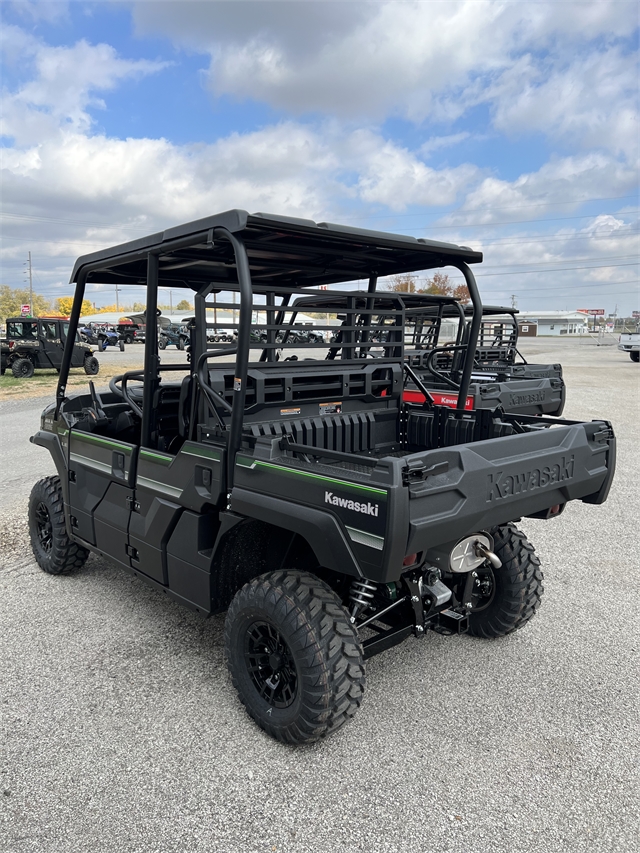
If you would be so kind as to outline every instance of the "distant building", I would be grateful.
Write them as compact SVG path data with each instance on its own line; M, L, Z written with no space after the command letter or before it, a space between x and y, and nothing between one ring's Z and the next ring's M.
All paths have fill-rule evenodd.
M517 317L520 334L524 336L559 336L584 334L588 332L588 315L575 311L544 311L536 312L520 311Z

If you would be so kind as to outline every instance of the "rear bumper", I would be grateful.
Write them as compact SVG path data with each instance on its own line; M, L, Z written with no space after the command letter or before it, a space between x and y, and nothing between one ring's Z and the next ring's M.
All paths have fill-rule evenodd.
M564 424L530 433L440 449L416 455L429 466L445 461L449 466L446 472L409 485L409 532L407 553L425 551L443 546L484 529L542 512L552 506L574 500L597 504L606 500L615 471L616 446L613 431L605 422Z

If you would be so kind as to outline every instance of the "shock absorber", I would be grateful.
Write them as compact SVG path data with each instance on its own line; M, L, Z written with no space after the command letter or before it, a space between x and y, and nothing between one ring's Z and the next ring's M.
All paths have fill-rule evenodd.
M376 584L366 579L361 580L354 580L351 585L349 595L349 599L352 605L350 622L354 623L357 615L370 606L377 588Z

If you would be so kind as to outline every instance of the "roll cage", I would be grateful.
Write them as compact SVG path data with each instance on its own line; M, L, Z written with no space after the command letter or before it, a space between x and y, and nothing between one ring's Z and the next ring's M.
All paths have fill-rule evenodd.
M152 400L160 385L162 367L158 353L158 287L185 288L194 293L195 321L191 325L190 363L182 366L195 380L213 411L222 407L228 414L229 483L233 477L233 459L240 448L245 412L250 349L261 348L260 361L273 362L286 340L277 340L293 295L308 292L320 297L324 291L313 289L366 279L368 299L374 299L379 277L452 266L463 272L474 309L469 329L469 352L462 367L460 400L464 402L473 366L473 354L480 327L482 303L470 265L482 261L482 253L457 245L313 221L238 210L232 210L78 258L70 280L76 284L68 341L74 340L87 283L146 286L147 297L143 387L143 399ZM215 357L236 355L231 404L208 385L205 366ZM147 405L141 409L141 447L154 449L154 407ZM65 398L73 346L66 343L56 395L57 412ZM237 329L237 337L233 344L208 346L206 329L214 326ZM207 323L207 308L234 312L230 323ZM252 340L252 328L265 331L267 340ZM225 292L233 294L233 302L219 303L216 296ZM253 322L257 312L266 321ZM401 351L394 351L392 358L401 358Z

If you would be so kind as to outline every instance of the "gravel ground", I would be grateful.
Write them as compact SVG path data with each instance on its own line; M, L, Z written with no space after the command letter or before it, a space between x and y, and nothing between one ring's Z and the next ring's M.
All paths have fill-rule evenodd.
M369 850L432 853L518 853L522 851L631 851L640 847L638 755L639 658L638 439L638 367L614 348L597 348L589 341L525 340L522 349L531 360L563 362L569 391L566 417L612 419L618 436L618 470L608 502L600 508L574 503L552 523L525 519L521 525L538 549L546 575L544 603L535 619L519 633L496 642L434 635L409 641L369 661L366 699L354 722L322 744L292 749L271 741L245 715L230 684L223 661L222 616L203 621L96 556L76 576L50 577L38 570L27 547L24 505L33 480L49 472L49 456L25 442L37 424L37 403L1 405L3 435L14 417L20 424L20 450L0 459L14 499L3 502L0 679L2 758L0 789L0 849L14 853L244 851L248 853Z

